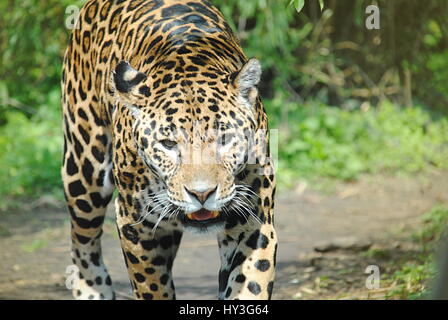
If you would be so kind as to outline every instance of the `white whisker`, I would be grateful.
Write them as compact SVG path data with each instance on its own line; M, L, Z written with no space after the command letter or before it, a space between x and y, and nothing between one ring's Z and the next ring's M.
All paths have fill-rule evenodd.
M237 185L236 188L237 192L234 198L232 199L234 204L233 208L234 208L237 214L241 215L241 211L247 221L248 216L253 217L259 224L263 224L262 223L261 219L250 209L254 207L254 203L250 200L255 196L259 198L259 195L252 190L248 187L244 185Z
M153 212L161 208L170 204L165 191L160 191L158 192L153 192L147 195L147 199L148 203L144 206L143 211L148 211L143 215L139 218L137 222L133 224L130 224L133 226L141 223ZM147 210L152 206L151 210Z
M160 215L157 221L152 230L155 236L155 232L157 228L157 227L159 224L163 219L169 212L169 210L171 207L171 205L167 206L166 206Z

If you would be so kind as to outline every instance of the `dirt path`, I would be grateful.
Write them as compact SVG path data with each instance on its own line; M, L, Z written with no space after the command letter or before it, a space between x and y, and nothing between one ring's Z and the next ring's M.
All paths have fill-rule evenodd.
M273 299L354 298L367 298L371 296L359 297L365 282L364 268L370 264L382 264L381 258L361 258L357 252L373 245L395 245L397 254L403 249L399 244L394 244L396 233L416 225L421 214L439 203L448 204L448 172L435 172L411 177L365 177L355 183L337 185L330 195L314 191L302 184L295 191L278 197L276 207L276 224L279 236L278 269ZM0 212L0 299L71 299L70 293L65 287L65 269L71 262L69 256L69 227L68 216L63 209L47 209L40 207L31 211ZM217 294L218 250L213 237L185 234L179 253L174 265L174 278L179 299L215 299ZM131 295L114 222L113 212L110 208L105 224L103 243L105 258L120 299L128 299ZM328 274L331 270L336 280L329 281ZM333 289L319 291L314 288L328 288L330 282ZM348 250L332 250L341 246ZM316 248L328 253L317 253Z

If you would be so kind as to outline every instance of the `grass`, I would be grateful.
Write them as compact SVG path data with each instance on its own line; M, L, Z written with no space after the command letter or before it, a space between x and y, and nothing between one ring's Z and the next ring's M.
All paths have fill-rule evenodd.
M31 253L35 252L47 246L47 241L41 239L37 239L33 241L34 242L23 244L21 247L21 248L24 252Z
M437 206L422 216L423 226L412 235L411 239L419 248L417 252L403 257L397 262L399 267L391 274L385 277L386 286L390 288L386 293L386 299L410 299L412 300L425 298L429 298L431 294L429 286L431 281L437 276L437 267L435 261L435 254L438 245L446 230L448 223L448 207L442 206Z

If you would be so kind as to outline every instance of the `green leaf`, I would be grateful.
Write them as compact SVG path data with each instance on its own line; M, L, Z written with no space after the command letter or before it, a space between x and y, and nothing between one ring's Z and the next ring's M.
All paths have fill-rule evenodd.
M323 10L324 6L324 0L319 0L320 7L321 11Z
M299 12L303 9L305 2L305 0L291 0L290 4L294 5L295 8L297 12Z

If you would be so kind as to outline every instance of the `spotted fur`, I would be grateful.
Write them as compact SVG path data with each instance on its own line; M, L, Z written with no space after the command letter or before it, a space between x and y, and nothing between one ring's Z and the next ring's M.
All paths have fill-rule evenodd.
M218 10L205 0L147 0L121 1L89 0L82 8L76 29L72 33L64 61L62 84L64 147L62 174L65 194L71 219L73 263L81 270L72 292L77 299L114 299L111 279L103 262L100 241L105 210L117 188L116 209L117 225L133 291L137 299L175 299L175 291L171 271L184 228L201 232L216 231L220 250L219 299L270 299L273 286L277 242L273 215L275 183L271 162L237 162L238 156L247 159L250 141L245 137L234 138L241 133L267 130L267 118L256 88L261 76L259 61L246 58L236 38ZM191 146L199 148L217 142L222 153L212 149L209 157L219 156L219 161L212 163L188 162L185 149ZM188 218L188 213L216 211L218 216L205 222ZM206 136L210 132L217 132L217 138ZM265 139L255 133L255 142ZM266 152L256 148L255 154Z

